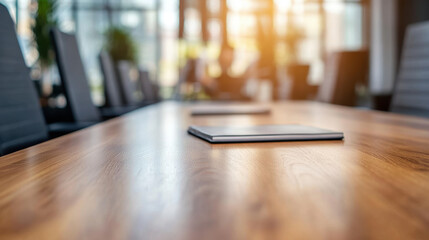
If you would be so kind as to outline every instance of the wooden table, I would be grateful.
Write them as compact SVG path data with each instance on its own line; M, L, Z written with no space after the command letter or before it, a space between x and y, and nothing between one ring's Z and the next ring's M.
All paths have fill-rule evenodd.
M429 120L306 102L275 103L271 115L241 116L190 117L189 105L167 102L150 107L73 134L0 158L0 239L402 239L429 239ZM187 134L186 130L189 124L211 125L226 124L236 125L257 124L292 124L293 122L345 132L345 141L287 142L213 145Z

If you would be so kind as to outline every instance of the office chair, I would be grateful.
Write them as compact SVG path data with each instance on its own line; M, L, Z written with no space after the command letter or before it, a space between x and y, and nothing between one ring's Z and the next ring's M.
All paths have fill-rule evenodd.
M397 80L390 109L392 112L417 116L429 117L429 22L424 22L411 25L407 28L406 33Z
M319 101L334 104L348 106L356 106L356 85L359 83L366 84L368 78L369 66L369 53L365 50L360 51L344 51L333 53L328 59L325 78L319 89L317 98Z
M18 41L14 23L7 9L4 5L0 4L0 156L41 142L48 139L48 132L33 83L30 78L30 74L23 57Z
M62 84L64 89L69 109L70 109L75 122L93 124L101 121L100 113L93 103L91 97L90 88L86 76L82 60L80 56L77 40L74 35L64 33L56 29L51 29L51 37L55 52L57 62Z
M297 64L292 64L294 65L289 65L287 68L287 73L289 77L291 80L291 91L290 98L293 100L308 100L310 96L310 87L307 81L310 68L310 66L309 65Z
M199 75L197 70L199 65L201 65L201 60L199 59L194 59L190 58L192 59L188 59L184 67L180 70L179 75L179 79L174 89L174 94L173 98L176 100L184 100L188 94L187 92L183 92L182 88L186 85L190 84L194 84L198 82ZM192 99L196 98L197 93L192 93L190 97Z
M122 60L124 61L119 61L117 66L118 74L122 96L122 101L126 104L130 106L135 106L139 105L138 101L135 96L137 91L136 82L132 80L131 74L133 69L132 64L128 61Z
M123 102L119 83L112 58L106 51L102 51L99 56L99 61L100 65L103 75L104 82L105 106L100 109L102 114L104 118L109 118L109 116L113 117L121 115L132 111L138 108L134 106L128 106Z
M119 61L117 67L120 85L121 86L122 98L123 102L128 106L143 107L150 105L154 103L153 101L147 101L146 99L140 100L139 101L136 97L136 93L140 92L139 91L137 87L137 82L133 81L132 77L133 65L129 61L121 60L123 61Z
M106 51L102 51L99 56L99 61L101 69L103 74L104 84L104 88L106 103L105 105L109 107L119 107L124 105L121 98L121 94L119 90L119 83L117 79L114 65L113 61L110 56Z
M139 77L141 89L142 92L144 97L144 100L150 102L158 102L160 98L159 93L159 87L150 80L150 76L148 71L146 70L139 70Z

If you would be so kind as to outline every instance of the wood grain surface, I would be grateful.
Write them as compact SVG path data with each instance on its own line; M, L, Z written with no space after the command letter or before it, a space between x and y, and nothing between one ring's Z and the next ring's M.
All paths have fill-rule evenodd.
M392 114L353 109L309 102L288 102L272 104L271 115L238 116L190 117L191 105L167 102L149 107L70 135L0 158L0 239L247 239L429 239L429 120ZM185 133L190 124L211 125L296 124L296 123L345 132L345 141L286 142L231 144L210 144Z

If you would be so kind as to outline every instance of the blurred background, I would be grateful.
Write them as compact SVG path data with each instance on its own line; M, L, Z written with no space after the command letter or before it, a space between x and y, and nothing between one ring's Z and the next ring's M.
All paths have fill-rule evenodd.
M106 50L116 64L122 60L129 61L134 69L145 69L161 99L172 99L188 101L218 100L231 101L316 100L350 106L387 110L392 92L394 88L401 48L406 28L411 23L429 19L429 2L423 0L196 0L1 0L9 9L16 23L16 28L25 59L39 93L43 107L61 108L67 101L61 92L61 81L49 37L49 29L55 27L64 32L76 34L80 52L95 105L102 106L106 104L104 75L99 62L100 51Z

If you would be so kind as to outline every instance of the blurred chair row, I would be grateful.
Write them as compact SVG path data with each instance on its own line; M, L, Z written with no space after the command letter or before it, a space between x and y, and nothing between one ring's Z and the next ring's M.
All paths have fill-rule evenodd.
M133 83L129 77L130 65L126 62L121 62L118 71L122 77L120 82L115 72L115 68L112 60L108 54L104 53L100 54L100 62L105 78L105 90L107 105L99 110L93 103L88 82L75 36L63 33L53 28L51 34L62 84L67 101L67 109L71 113L72 121L58 123L46 124L39 102L35 88L32 82L28 68L25 63L18 41L13 20L5 6L0 3L0 156L32 145L43 141L82 129L106 119L121 115L143 106L155 103L159 100L158 88L150 81L148 71L140 71L140 85L145 97L144 101L137 101L133 96L135 92L132 85Z
M101 67L104 77L104 88L106 103L104 107L99 110L92 103L90 90L75 35L64 33L56 29L52 29L51 34L59 70L68 104L72 113L74 121L83 123L90 122L98 122L102 119L107 119L121 115L136 109L142 107L155 103L159 100L158 89L154 84L152 84L147 71L140 70L138 83L144 96L144 100L138 100L136 97L136 84L131 78L132 65L126 61L120 61L116 72L114 63L109 54L102 52L99 57Z
M303 100L314 99L321 102L347 106L356 106L356 87L360 85L367 85L367 82L369 70L369 53L365 50L360 50L358 51L343 51L335 52L328 56L326 67L326 73L322 83L319 87L313 87L308 84L307 79L310 70L308 65L292 65L288 67L287 72L292 85L290 98L296 100Z
M429 117L429 22L424 22L410 25L407 29L397 77L389 110L392 112L424 117ZM327 66L325 79L319 89L315 91L307 84L307 77L309 70L308 66L293 66L289 71L292 81L292 99L308 99L309 95L317 93L316 99L319 101L334 104L348 106L356 106L356 87L360 84L367 85L367 81L369 70L368 55L368 51L345 51L334 53L328 57Z

